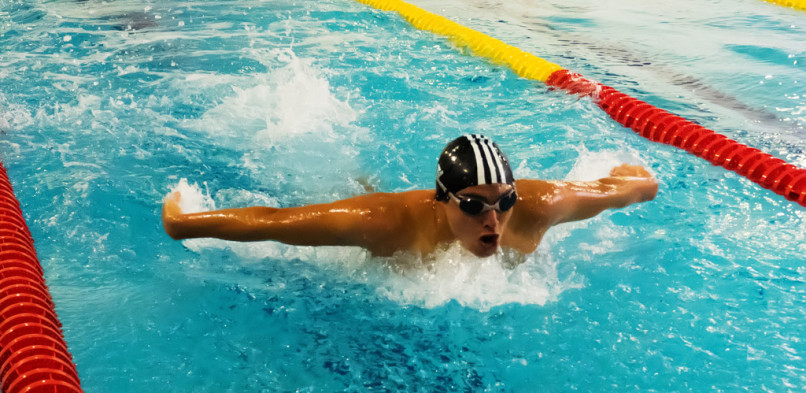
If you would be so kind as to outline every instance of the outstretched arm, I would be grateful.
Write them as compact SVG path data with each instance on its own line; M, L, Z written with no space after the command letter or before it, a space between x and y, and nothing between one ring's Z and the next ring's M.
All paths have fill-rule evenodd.
M379 249L395 229L395 216L400 212L396 206L394 194L372 194L326 204L290 208L252 207L195 213L183 213L179 205L180 195L177 191L166 198L162 210L162 220L167 234L176 240L191 238L210 237L238 241L250 241L273 240L295 245L336 245L361 246L371 251Z
M554 194L550 199L548 209L551 223L555 224L586 219L594 216L607 209L614 208L621 208L636 203L653 200L658 190L658 183L644 167L624 164L612 169L609 176L592 182L560 182L554 183L555 187Z

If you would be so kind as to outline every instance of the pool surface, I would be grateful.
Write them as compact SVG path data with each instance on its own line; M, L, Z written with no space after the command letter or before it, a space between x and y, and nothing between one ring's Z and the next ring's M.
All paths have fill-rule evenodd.
M351 0L245 2L55 1L0 1L0 160L7 169L31 232L85 392L246 392L415 391L419 392L806 391L806 320L806 210L741 177L668 145L653 143L618 125L589 99L564 94L456 49L448 40L415 29L394 13L378 11ZM603 2L424 0L413 3L785 160L806 168L806 13L758 1ZM656 200L551 229L537 251L521 260L507 253L479 260L454 247L441 251L434 266L423 267L418 259L373 259L360 249L293 247L271 242L240 244L208 239L174 242L164 233L159 217L162 198L174 189L182 190L189 208L199 210L260 204L280 207L330 201L374 190L391 192L433 187L437 155L448 141L468 131L491 135L509 156L517 178L593 180L623 161L644 165L657 176L661 187Z

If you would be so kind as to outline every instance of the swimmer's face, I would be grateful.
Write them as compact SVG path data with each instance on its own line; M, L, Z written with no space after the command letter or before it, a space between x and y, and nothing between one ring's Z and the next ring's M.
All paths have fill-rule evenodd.
M493 255L498 249L504 229L512 214L512 209L502 212L495 209L489 209L477 214L469 214L461 209L459 200L467 198L480 201L490 205L498 203L502 206L506 205L505 200L512 197L513 186L505 184L484 184L463 189L449 199L445 210L448 223L451 230L456 238L465 249L480 257L487 257Z

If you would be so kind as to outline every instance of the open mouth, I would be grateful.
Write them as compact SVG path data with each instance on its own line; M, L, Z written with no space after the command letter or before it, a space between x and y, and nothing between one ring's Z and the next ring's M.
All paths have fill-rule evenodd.
M488 235L484 235L480 237L481 242L484 244L489 246L496 245L499 238L499 235L495 234L492 234Z

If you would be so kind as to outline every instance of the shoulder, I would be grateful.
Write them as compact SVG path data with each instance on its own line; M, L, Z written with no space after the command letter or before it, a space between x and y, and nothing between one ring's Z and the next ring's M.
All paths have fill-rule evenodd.
M435 198L435 192L432 190L413 190L415 191L410 191L393 194L398 200L399 206L402 214L411 219L419 220L433 216L434 212Z
M367 206L372 206L403 210L414 209L430 204L434 197L434 190L414 190L412 191L385 193L383 192L361 195L344 201L350 201Z
M552 195L562 188L560 182L535 179L516 179L516 185L519 195L528 195L540 198L544 198Z
M434 192L427 190L413 190L415 191L397 192L380 192L358 195L351 198L343 199L331 203L337 205L350 205L361 206L370 208L374 207L383 208L403 208L407 205L420 200L427 200L429 195L433 199Z
M337 202L335 208L354 209L361 212L365 219L382 223L387 226L396 227L405 226L407 222L427 214L433 209L434 191L430 190L416 190L411 191L392 193L375 193L363 195Z
M518 227L527 227L542 226L549 221L549 217L552 205L557 198L561 190L555 183L541 180L524 179L520 179L516 181L516 188L518 195L518 201L513 209L512 224Z
M567 216L571 214L580 201L580 196L595 193L590 185L584 182L553 181L525 179L516 181L519 198L516 208L516 219L527 221L533 226L548 227L564 221Z
M515 181L518 195L518 200L512 210L512 215L507 224L507 229L502 243L526 253L533 252L541 240L545 231L555 223L552 217L553 204L559 189L555 183L541 180L524 179Z
M356 198L367 211L362 220L372 233L366 233L367 248L375 255L390 255L399 250L418 251L430 250L423 238L434 233L435 208L433 190L416 190L397 193L377 193L364 195Z
M562 198L565 188L562 183L550 181L531 179L522 179L516 181L516 187L518 195L518 202L517 207L529 214L545 214L545 209L554 204L558 199Z

